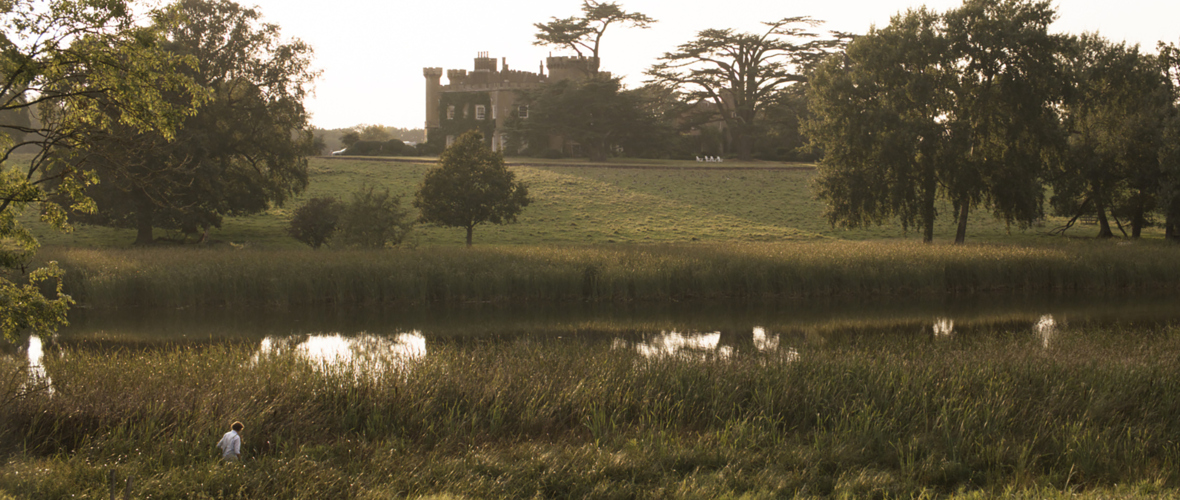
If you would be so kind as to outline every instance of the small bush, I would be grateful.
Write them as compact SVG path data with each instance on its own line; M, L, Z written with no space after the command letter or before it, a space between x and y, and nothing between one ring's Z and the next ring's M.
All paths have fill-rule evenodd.
M288 234L299 241L317 249L329 241L336 231L343 207L339 201L332 197L319 197L310 199L307 203L296 209L287 229Z
M340 238L346 245L369 248L381 248L400 244L411 229L413 221L408 209L402 208L401 197L391 196L388 188L379 194L371 187L363 187L354 193L352 201L344 207L340 222Z

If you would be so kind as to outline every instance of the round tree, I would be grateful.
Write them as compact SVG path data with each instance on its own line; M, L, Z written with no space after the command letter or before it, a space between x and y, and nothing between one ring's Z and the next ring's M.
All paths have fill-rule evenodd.
M482 223L505 224L515 222L517 216L530 201L526 184L515 180L515 175L506 168L502 154L492 151L485 145L482 134L476 131L471 131L462 135L440 155L439 165L427 172L416 194L413 204L420 212L420 221L448 227L462 227L466 229L466 244L471 247L474 226Z

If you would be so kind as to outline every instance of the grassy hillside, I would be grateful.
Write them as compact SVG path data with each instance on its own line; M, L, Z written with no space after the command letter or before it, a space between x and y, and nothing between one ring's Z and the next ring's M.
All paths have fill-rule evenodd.
M813 170L772 168L775 164L701 164L690 162L626 160L626 164L590 165L580 162L551 163L522 163L512 168L529 186L536 203L526 208L517 225L476 227L475 244L591 244L621 242L758 241L806 240L832 238L859 240L887 238L919 239L919 233L907 233L897 224L852 231L832 229L823 217L823 204L813 199L809 186ZM313 158L310 165L311 181L309 189L287 206L254 216L226 219L222 228L211 233L215 239L271 248L293 248L302 246L283 232L291 210L311 197L329 195L344 198L363 185L386 187L409 203L429 164L355 159ZM969 227L968 241L1024 242L1051 239L1043 234L1063 221L1051 218L1045 226L1023 231L1007 227L984 212L975 212ZM134 240L133 231L80 226L74 234L62 235L40 227L38 235L46 245L123 246ZM421 226L412 238L416 244L463 244L463 230ZM935 237L942 240L953 238L953 220L943 216ZM1083 226L1070 231L1075 236L1090 236L1097 229ZM943 206L939 212L949 214L950 206Z

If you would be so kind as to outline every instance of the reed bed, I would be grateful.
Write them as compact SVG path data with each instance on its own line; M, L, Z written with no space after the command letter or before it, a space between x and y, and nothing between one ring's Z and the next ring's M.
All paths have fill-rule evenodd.
M0 407L0 451L7 463L0 475L0 492L32 498L100 497L108 470L137 478L137 497L152 498L533 498L778 498L785 497L882 498L1095 497L1175 497L1180 476L1180 327L1089 329L1064 333L1048 347L1026 334L1003 331L950 339L908 336L836 338L772 352L645 357L635 350L602 344L527 340L433 345L425 357L405 363L353 369L313 364L292 354L261 355L251 346L171 347L142 352L56 348L43 360L54 391L34 392ZM246 458L242 464L219 464L214 444L232 420L245 421Z
M101 249L49 248L40 257L59 261L66 270L66 289L79 303L93 308L222 306L253 307L293 307L311 304L359 305L397 303L452 303L475 302L524 303L707 300L778 300L805 297L852 297L1002 293L1120 293L1128 291L1171 290L1180 287L1179 248L1158 242L1127 245L1092 241L1042 246L974 245L960 246L883 242L828 242L653 245L429 247L383 251L229 250L169 248L145 249Z

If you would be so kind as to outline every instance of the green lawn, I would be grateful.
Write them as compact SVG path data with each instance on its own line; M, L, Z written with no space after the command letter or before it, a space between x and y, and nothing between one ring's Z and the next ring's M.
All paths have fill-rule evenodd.
M898 224L849 231L831 228L823 216L823 205L813 198L809 185L815 171L765 162L709 164L662 160L620 160L592 166L580 161L544 160L548 165L522 163L512 158L513 170L528 183L535 202L525 209L516 225L476 227L475 244L585 244L714 241L776 241L832 238L856 240L885 239L920 239L918 232L905 232ZM214 239L259 247L276 248L301 246L283 231L292 209L311 197L329 195L344 198L363 185L386 187L409 203L429 164L357 159L312 158L310 168L311 183L307 191L282 208L274 208L260 215L225 219L223 227L211 233ZM972 216L967 240L1013 242L1054 241L1044 233L1065 221L1052 217L1042 226L1024 231L1008 227L988 214L976 211ZM45 245L92 246L127 246L135 239L132 231L80 226L73 234L58 234L42 226L35 229ZM460 229L419 226L411 240L422 245L463 244L464 232ZM936 240L953 238L953 220L945 215L936 229ZM1093 226L1079 226L1069 232L1073 236L1089 236L1097 232ZM1147 238L1160 238L1160 232L1147 231ZM951 213L949 205L940 208L942 215ZM717 167L750 167L744 170L721 169ZM645 168L629 168L633 163Z

